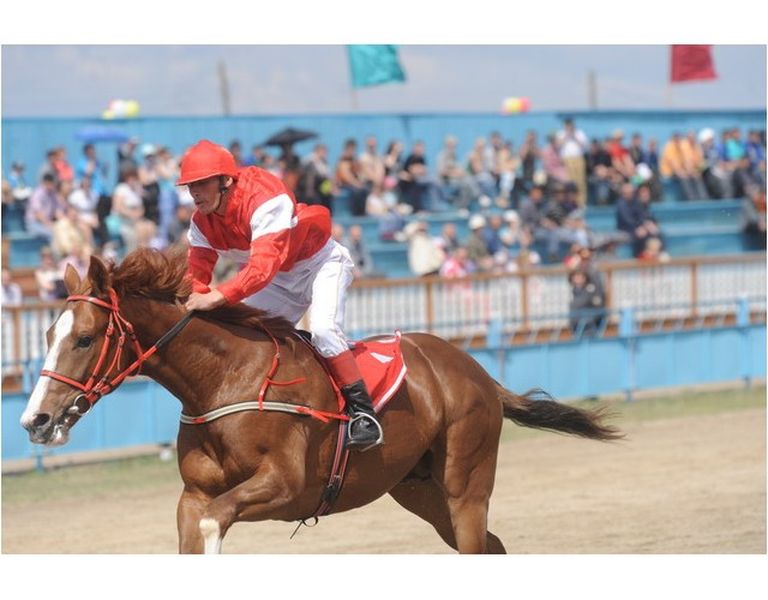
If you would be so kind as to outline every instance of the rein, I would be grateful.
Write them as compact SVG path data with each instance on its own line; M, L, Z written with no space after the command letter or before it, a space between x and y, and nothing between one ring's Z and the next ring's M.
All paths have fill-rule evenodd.
M195 313L188 313L147 350L143 351L131 323L121 315L117 293L111 288L109 292L111 303L88 295L70 295L65 301L86 301L109 311L109 319L104 340L98 360L90 377L83 383L61 374L47 370L41 370L41 376L46 376L74 387L82 392L75 399L68 412L82 416L86 414L100 398L114 390L127 376L139 374L142 364L183 329ZM117 373L110 379L110 375L119 368L126 337L131 339L137 359L127 367ZM115 334L117 348L109 365L100 377L100 372L104 365ZM87 404L81 408L80 400L84 400Z

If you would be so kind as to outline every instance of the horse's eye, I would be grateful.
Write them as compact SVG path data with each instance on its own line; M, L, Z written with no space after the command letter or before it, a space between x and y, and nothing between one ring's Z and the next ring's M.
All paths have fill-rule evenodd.
M80 338L79 336L77 343L77 347L81 348L85 348L90 347L94 339L90 336L81 336Z

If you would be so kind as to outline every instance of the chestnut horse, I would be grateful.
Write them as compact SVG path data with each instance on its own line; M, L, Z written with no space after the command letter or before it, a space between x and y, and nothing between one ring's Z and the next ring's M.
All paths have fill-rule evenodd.
M84 281L69 266L64 279L71 298L47 334L49 348L45 364L21 421L33 442L54 445L66 443L71 428L93 402L119 384L122 378L112 379L96 395L83 393L109 371L134 374L136 365L180 400L185 414L196 415L254 398L279 349L279 368L274 378L283 381L305 378L304 384L268 387L266 400L304 405L338 414L337 397L323 368L290 323L241 304L185 318L183 300L189 293L184 256L143 249L128 255L118 267L108 266L94 257ZM381 415L386 443L368 452L351 454L343 487L332 512L340 512L363 506L388 493L406 509L430 523L447 544L462 553L505 553L503 543L487 529L487 516L494 480L499 439L504 416L527 427L550 429L600 440L619 438L616 430L602 423L603 414L507 391L466 353L438 337L419 332L402 336L402 351L409 373ZM203 425L181 424L178 435L178 463L184 487L176 510L181 553L219 552L226 531L237 521L302 520L314 514L328 481L339 429L336 422L277 412L252 411L232 414ZM126 344L110 343L118 330ZM157 349L140 354L154 344Z

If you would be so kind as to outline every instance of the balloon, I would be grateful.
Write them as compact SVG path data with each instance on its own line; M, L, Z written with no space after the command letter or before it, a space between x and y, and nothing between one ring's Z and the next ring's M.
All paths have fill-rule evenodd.
M530 108L530 100L526 97L518 98L520 97L509 97L504 100L503 105L502 112L506 114L513 114L523 112L527 112Z
M135 100L129 100L115 99L110 101L106 110L102 112L102 119L111 119L134 118L139 116L140 110L140 104Z

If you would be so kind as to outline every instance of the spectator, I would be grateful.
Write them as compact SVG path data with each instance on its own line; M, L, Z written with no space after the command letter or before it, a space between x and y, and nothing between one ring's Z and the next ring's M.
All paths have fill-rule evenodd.
M604 205L611 202L611 190L612 184L615 174L612 158L606 148L605 144L601 144L598 139L593 139L587 157L587 167L589 187L591 191L589 195L597 205Z
M408 263L413 274L417 276L422 277L438 274L445 259L445 253L428 234L428 224L424 221L418 220L410 222L405 228L405 235L408 242Z
M281 144L281 153L277 160L279 169L281 173L281 178L283 182L290 191L294 192L298 184L301 173L301 160L294 152L292 143Z
M365 141L365 148L359 158L359 162L361 169L361 179L370 191L375 185L382 186L386 172L383 157L378 153L377 144L377 138L374 136L368 136Z
M175 210L175 217L169 224L167 233L170 244L185 243L187 239L187 233L190 226L193 209L193 204L180 201Z
M245 158L245 166L255 166L262 167L264 160L265 152L262 146L258 145L253 145L249 156Z
M30 198L26 209L25 220L26 230L35 236L43 238L50 243L53 232L53 222L63 214L64 204L58 193L55 176L47 172L43 177L41 183L34 191Z
M450 251L448 257L440 268L439 275L445 278L450 279L466 277L474 271L473 266L468 256L468 249L462 246L458 246Z
M437 243L442 250L444 251L446 255L450 255L461 245L458 236L456 227L454 223L449 222L444 224L441 231L441 235L437 239Z
M639 133L633 133L630 139L630 145L628 149L629 155L636 167L641 164L647 164L646 152L643 147L642 140L642 135Z
M474 264L477 270L487 272L493 268L493 257L488 248L486 241L485 231L487 224L485 217L479 214L475 214L470 217L469 222L470 235L466 245L469 260Z
M156 224L159 224L159 199L160 195L159 174L157 164L157 156L158 148L153 144L142 144L141 150L142 158L142 164L139 166L138 173L139 180L142 188L141 195L144 208L144 217Z
M697 154L687 141L683 140L678 132L674 132L662 151L660 169L663 176L669 178L673 178L679 182L685 200L694 200L706 198L707 194L700 176L699 166L696 162Z
M393 179L387 177L380 183L374 184L366 200L366 214L370 216L381 216L385 215L397 205L397 198L393 190L396 183Z
M354 216L363 216L365 213L365 207L368 191L361 177L361 167L359 162L356 157L357 142L353 139L349 139L345 142L343 151L337 164L336 173L336 182L341 190L349 194L351 201L351 214Z
M645 240L645 247L638 257L639 262L652 263L665 262L669 261L669 255L663 251L663 245L661 240L656 237L651 237Z
M58 169L56 167L57 153L57 149L51 149L46 152L46 161L40 168L38 172L38 181L42 180L45 175L49 175L53 177L55 183L58 183L59 179Z
M512 194L517 176L517 172L520 166L520 159L514 154L513 147L511 142L506 142L499 151L496 158L496 167L499 177L499 196L497 200L497 205L501 208L508 208L513 201Z
M743 200L740 217L741 223L741 229L745 244L745 249L750 250L766 250L766 197L765 188L761 188L754 186L747 189L747 197Z
M480 193L480 204L485 207L490 205L497 192L493 171L494 166L489 153L486 148L486 141L484 137L480 137L475 140L474 146L467 156L467 167L468 173L472 179L473 185Z
M230 141L228 148L234 159L237 166L240 167L244 166L242 151L242 145L238 139L234 139Z
M135 151L139 140L135 137L131 137L123 144L119 146L117 152L118 174L118 183L124 182L125 180L126 173L133 173L138 171L138 163L134 156Z
M158 236L164 246L169 239L168 231L174 219L174 214L179 203L179 195L175 183L178 177L179 168L178 162L167 147L162 146L157 149L156 164L156 170L158 178L159 192L158 208L159 212Z
M327 161L327 148L325 144L320 143L315 145L312 151L305 159L297 187L297 199L308 204L318 204L326 207L333 214L333 184L331 180L330 168Z
M483 230L483 234L488 252L493 255L502 250L504 245L501 236L501 231L504 225L504 221L502 215L498 214L491 214L487 220L487 225Z
M439 179L443 187L444 195L456 208L466 211L472 202L480 196L481 192L476 182L459 162L457 151L457 139L450 135L445 137L443 147L437 156L437 171Z
M90 181L90 187L97 199L108 194L106 180L108 169L107 164L99 160L96 154L96 150L94 144L88 143L83 146L83 157L76 164L75 173L77 181L80 182L87 177Z
M87 245L92 247L93 241L92 228L80 218L78 210L73 205L67 205L64 210L64 214L53 224L52 231L52 249L57 256L62 257L71 253L74 247Z
M635 165L630 154L628 149L623 146L624 132L620 129L616 129L612 134L607 145L607 149L612 159L612 165L617 174L625 181L630 180L635 174Z
M15 200L22 202L28 200L32 193L32 188L28 186L24 175L25 167L24 163L15 160L11 165L8 181L11 187L12 193Z
M569 273L568 278L571 288L572 297L569 306L569 316L571 331L578 337L585 337L594 336L602 327L606 317L605 304L605 297L584 271L578 268Z
M55 149L55 155L53 164L55 169L56 169L58 181L72 184L74 180L74 170L68 161L66 150L63 146L60 146Z
M403 169L403 158L404 146L399 140L393 140L388 144L386 152L384 156L385 176L398 178Z
M141 196L142 187L138 177L138 171L127 171L123 173L125 181L117 185L113 193L112 211L108 220L108 226L111 235L117 237L122 240L126 252L131 252L141 245L141 241L146 240L148 231L154 229L154 224L144 218L144 207Z
M751 180L757 185L763 188L766 186L766 149L761 139L760 132L756 130L751 130L748 134L748 140L745 146L746 155L749 161L749 172Z
M521 176L522 192L526 193L534 186L534 174L536 170L537 161L539 158L539 149L537 143L536 131L530 130L526 134L524 141L520 148L520 157L522 172Z
M547 176L548 185L562 184L566 182L570 181L570 176L560 153L560 147L556 134L551 134L547 136L548 144L541 151L541 159L542 165Z
M58 299L65 298L68 294L63 283L63 275L56 263L52 252L50 248L46 246L41 249L40 253L41 263L34 273L38 288L38 293L41 300L46 302L50 302Z
M645 155L646 163L651 170L652 176L648 183L650 187L652 202L661 201L663 192L661 183L659 161L658 145L656 138L649 138L648 143L647 150Z
M636 194L634 187L631 183L625 183L621 189L621 196L617 205L617 228L630 236L632 243L634 257L638 257L644 249L648 238L656 237L662 239L661 232L650 210L650 190L647 185L639 186Z
M355 265L353 273L355 278L375 278L384 276L381 273L375 270L372 257L365 245L362 234L362 229L360 225L350 225L347 237L343 244L349 250L350 256Z
M378 231L379 239L386 241L396 241L401 242L406 241L406 237L403 231L405 224L404 214L409 214L411 207L404 204L397 204L388 209L387 213L379 217L378 222ZM384 181L390 181L389 176Z
M442 195L442 190L435 180L429 175L425 153L425 147L423 141L417 140L413 145L411 153L405 160L400 177L400 186L403 202L410 205L415 213L423 211L440 211L446 208Z
M61 274L65 273L67 265L71 265L78 273L80 278L84 280L87 275L89 268L91 252L91 246L76 241L71 247L69 252L59 261L58 269Z
M715 134L712 129L706 128L699 132L699 138L702 154L703 164L702 179L709 197L715 199L720 199L732 197L731 175L723 163L721 155L715 143Z
M576 200L580 206L585 206L587 199L586 164L585 156L588 150L588 139L582 130L576 128L572 119L568 118L564 120L564 128L556 134L561 156L570 180L577 186L577 193Z
M343 225L339 223L333 222L331 229L331 238L338 243L344 245L345 229Z
M508 250L513 250L518 251L520 247L522 234L522 228L520 216L518 212L510 209L504 212L503 216L504 224L499 233L500 238L504 247Z
M3 267L2 272L2 298L1 303L3 308L13 306L19 306L22 304L23 300L22 290L18 284L12 281L11 273L9 269Z

